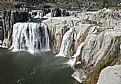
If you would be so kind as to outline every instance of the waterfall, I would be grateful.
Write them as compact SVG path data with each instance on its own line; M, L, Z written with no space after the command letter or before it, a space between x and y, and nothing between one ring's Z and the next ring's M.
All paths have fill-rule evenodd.
M45 45L43 47L42 49L43 51L49 51L50 50L49 35L48 34L47 26L44 23L41 23L41 27L45 29L43 29L44 31L43 34L45 35L42 37L43 38L43 40L41 39L42 43ZM42 35L41 36L42 36Z
M44 16L42 16L42 12L37 12L37 15L33 18L51 18L51 13L48 13Z
M82 43L77 47L76 52L72 57L74 57L70 59L65 63L63 64L67 64L71 66L72 67L73 67L76 61L76 57L79 56L81 51L84 44L84 42Z
M41 23L36 23L30 22L32 23L18 23L14 24L13 28L13 32L12 45L10 49L12 49L14 51L21 51L26 50L32 53L39 50L45 51L50 50L49 39L48 31L47 30L47 26L43 23L39 24Z
M64 56L65 57L67 55L68 51L68 49L70 41L71 35L73 31L73 29L71 27L70 30L69 30L65 33L63 37L61 46L59 54L56 55L59 56Z
M47 14L42 18L51 18L51 13L47 13L49 14Z
M77 48L76 52L72 57L76 58L76 57L80 55L81 50L84 44L84 42L80 44Z

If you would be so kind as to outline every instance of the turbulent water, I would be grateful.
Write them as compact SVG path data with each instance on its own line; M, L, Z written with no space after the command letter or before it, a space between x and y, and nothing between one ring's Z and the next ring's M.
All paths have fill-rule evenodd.
M42 52L38 54L32 55L27 52L22 51L20 52L11 52L6 49L0 49L0 84L78 84L78 82L74 80L71 76L71 75L73 72L73 71L69 65L63 64L68 60L65 58L61 57L57 57L51 52Z

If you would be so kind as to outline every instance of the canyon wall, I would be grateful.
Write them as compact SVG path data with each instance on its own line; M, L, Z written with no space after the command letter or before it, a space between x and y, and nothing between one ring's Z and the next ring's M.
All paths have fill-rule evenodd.
M102 76L103 78L104 74L99 76L100 72L105 74L105 69L107 66L120 65L121 61L120 57L121 43L121 16L118 10L106 9L101 9L101 10L94 12L87 12L77 13L79 14L63 17L49 17L48 19L44 20L41 22L24 22L20 23L20 22L13 25L13 27L9 27L11 23L6 25L3 24L3 30L4 36L2 45L4 46L11 47L10 49L15 50L28 50L32 52L39 49L40 51L43 49L51 49L53 53L57 53L57 56L61 56L69 58L69 62L74 70L74 72L71 77L73 77L81 83L88 84L96 84L98 80L98 84L101 84ZM110 76L112 75L108 75L106 76ZM120 83L116 83L114 84L118 84ZM7 37L7 42L6 40ZM8 44L11 43L13 44ZM119 74L121 73L116 73Z
M6 10L2 11L2 13L0 19L0 33L1 31L0 36L1 37L0 40L1 41L0 45L5 48L10 48L12 44L12 37L13 29L13 25L18 22L24 22L28 21L28 13L26 12L13 11L9 10Z
M58 52L57 56L62 56L70 58L69 62L70 61L75 71L73 75L72 73L72 77L73 77L79 81L81 83L92 84L96 84L99 76L100 71L104 68L111 65L114 65L121 62L117 60L120 60L120 47L121 41L120 43L121 37L121 16L119 12L120 11L109 9L101 9L101 10L94 12L86 12L80 13L75 16L65 17L57 17L48 19L43 21L48 27L49 31L51 47L52 51L56 52L57 53Z

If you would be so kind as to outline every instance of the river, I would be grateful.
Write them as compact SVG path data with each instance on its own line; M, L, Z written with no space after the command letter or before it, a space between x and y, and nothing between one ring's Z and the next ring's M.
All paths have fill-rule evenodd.
M76 80L71 77L71 75L73 72L72 68L68 65L64 64L69 59L62 57L58 57L50 51L48 52L43 52L36 54L33 55L29 53L24 51L14 52L8 51L10 50L0 48L0 84L79 84Z

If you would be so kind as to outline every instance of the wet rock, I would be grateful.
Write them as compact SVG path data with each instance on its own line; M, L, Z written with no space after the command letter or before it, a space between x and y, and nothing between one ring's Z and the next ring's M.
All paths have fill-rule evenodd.
M65 33L71 28L75 26L78 21L81 21L77 18L73 17L69 16L71 17L64 17L66 18L62 17L56 17L50 18L46 20L42 21L44 23L48 26L50 39L51 47L52 51L56 52L60 52L59 51L61 47L62 40ZM78 25L77 29L76 27L73 34L72 33L70 39L71 41L68 48L69 52L67 53L70 57L70 53L72 55L75 50L75 44L76 32L79 27Z
M51 11L52 18L53 17L61 17L61 13L62 13L60 9L61 8L56 7L58 8L53 8Z
M26 12L20 12L16 11L15 13L15 11L7 10L4 9L3 13L2 14L2 18L1 16L2 20L1 22L2 24L3 33L0 33L5 35L1 36L1 38L3 38L2 42L2 46L6 48L10 48L12 44L12 38L13 24L17 22L23 22L28 21L28 13Z
M75 71L71 76L75 78L75 79L81 83L83 82L83 79L84 81L87 77L87 75L86 75L84 70L80 69L80 70Z
M121 23L120 25L121 17L120 19L121 15L117 12L119 11L113 11L109 9L103 9L93 13L88 13L84 14L85 16L86 17L81 17L83 24L92 24L89 26L85 26L81 27L84 28L79 30L81 31L78 32L76 40L77 40L77 46L79 46L79 44L83 43L83 46L79 48L81 49L76 48L79 50L80 50L80 54L78 55L74 66L75 66L74 68L78 70L83 69L88 73L87 75L88 80L87 84L96 84L100 71L107 66L113 65L116 64L117 58L117 57L120 53L120 48L119 46L121 45L120 41L121 35L121 28L120 30ZM81 62L83 61L84 63L84 65L83 65L80 63L78 65L78 62ZM98 67L99 69L99 70L95 68ZM79 79L83 81L85 80ZM105 59L106 57L106 61ZM78 79L78 76L77 77Z
M13 23L21 22L25 22L29 20L29 13L27 12L22 12L16 11L14 12L13 13L13 20L14 22Z
M3 12L2 19L2 26L3 24L2 28L3 26L4 38L2 46L6 48L9 48L11 46L12 38L12 32L13 20L12 11L8 10L4 10Z
M96 84L100 71L104 68L111 65L115 65L120 59L119 58L119 54L121 54L120 49L121 51L121 16L119 12L117 11L113 11L110 9L104 9L94 12L92 12L82 13L79 17L78 14L75 16L63 17L59 17L62 16L62 12L60 9L56 8L52 11L53 16L55 16L56 17L49 18L41 22L45 24L47 29L48 29L51 47L52 51L56 53L63 51L65 56L69 58L73 58L73 57L77 60L75 61L74 59L73 67L75 71L73 75L71 75L81 83L87 79L89 79L85 82L88 84ZM8 45L7 41L9 42L11 41L7 39L10 38L11 32L7 33L9 28L8 29L9 25L5 25L10 21L2 19L5 24L3 25L5 33L4 38L5 36L3 44L6 45L4 46ZM36 39L34 47L39 48L39 47L44 45L44 42L41 46L39 43L41 42L37 40ZM65 11L63 11L64 16L65 15ZM39 35L42 36L43 36L43 34ZM26 43L25 41L24 44Z
M54 17L61 17L62 15L62 17L66 16L70 16L69 12L66 11L66 10L58 8L59 7L54 7L56 8L52 8L51 11L51 16Z

